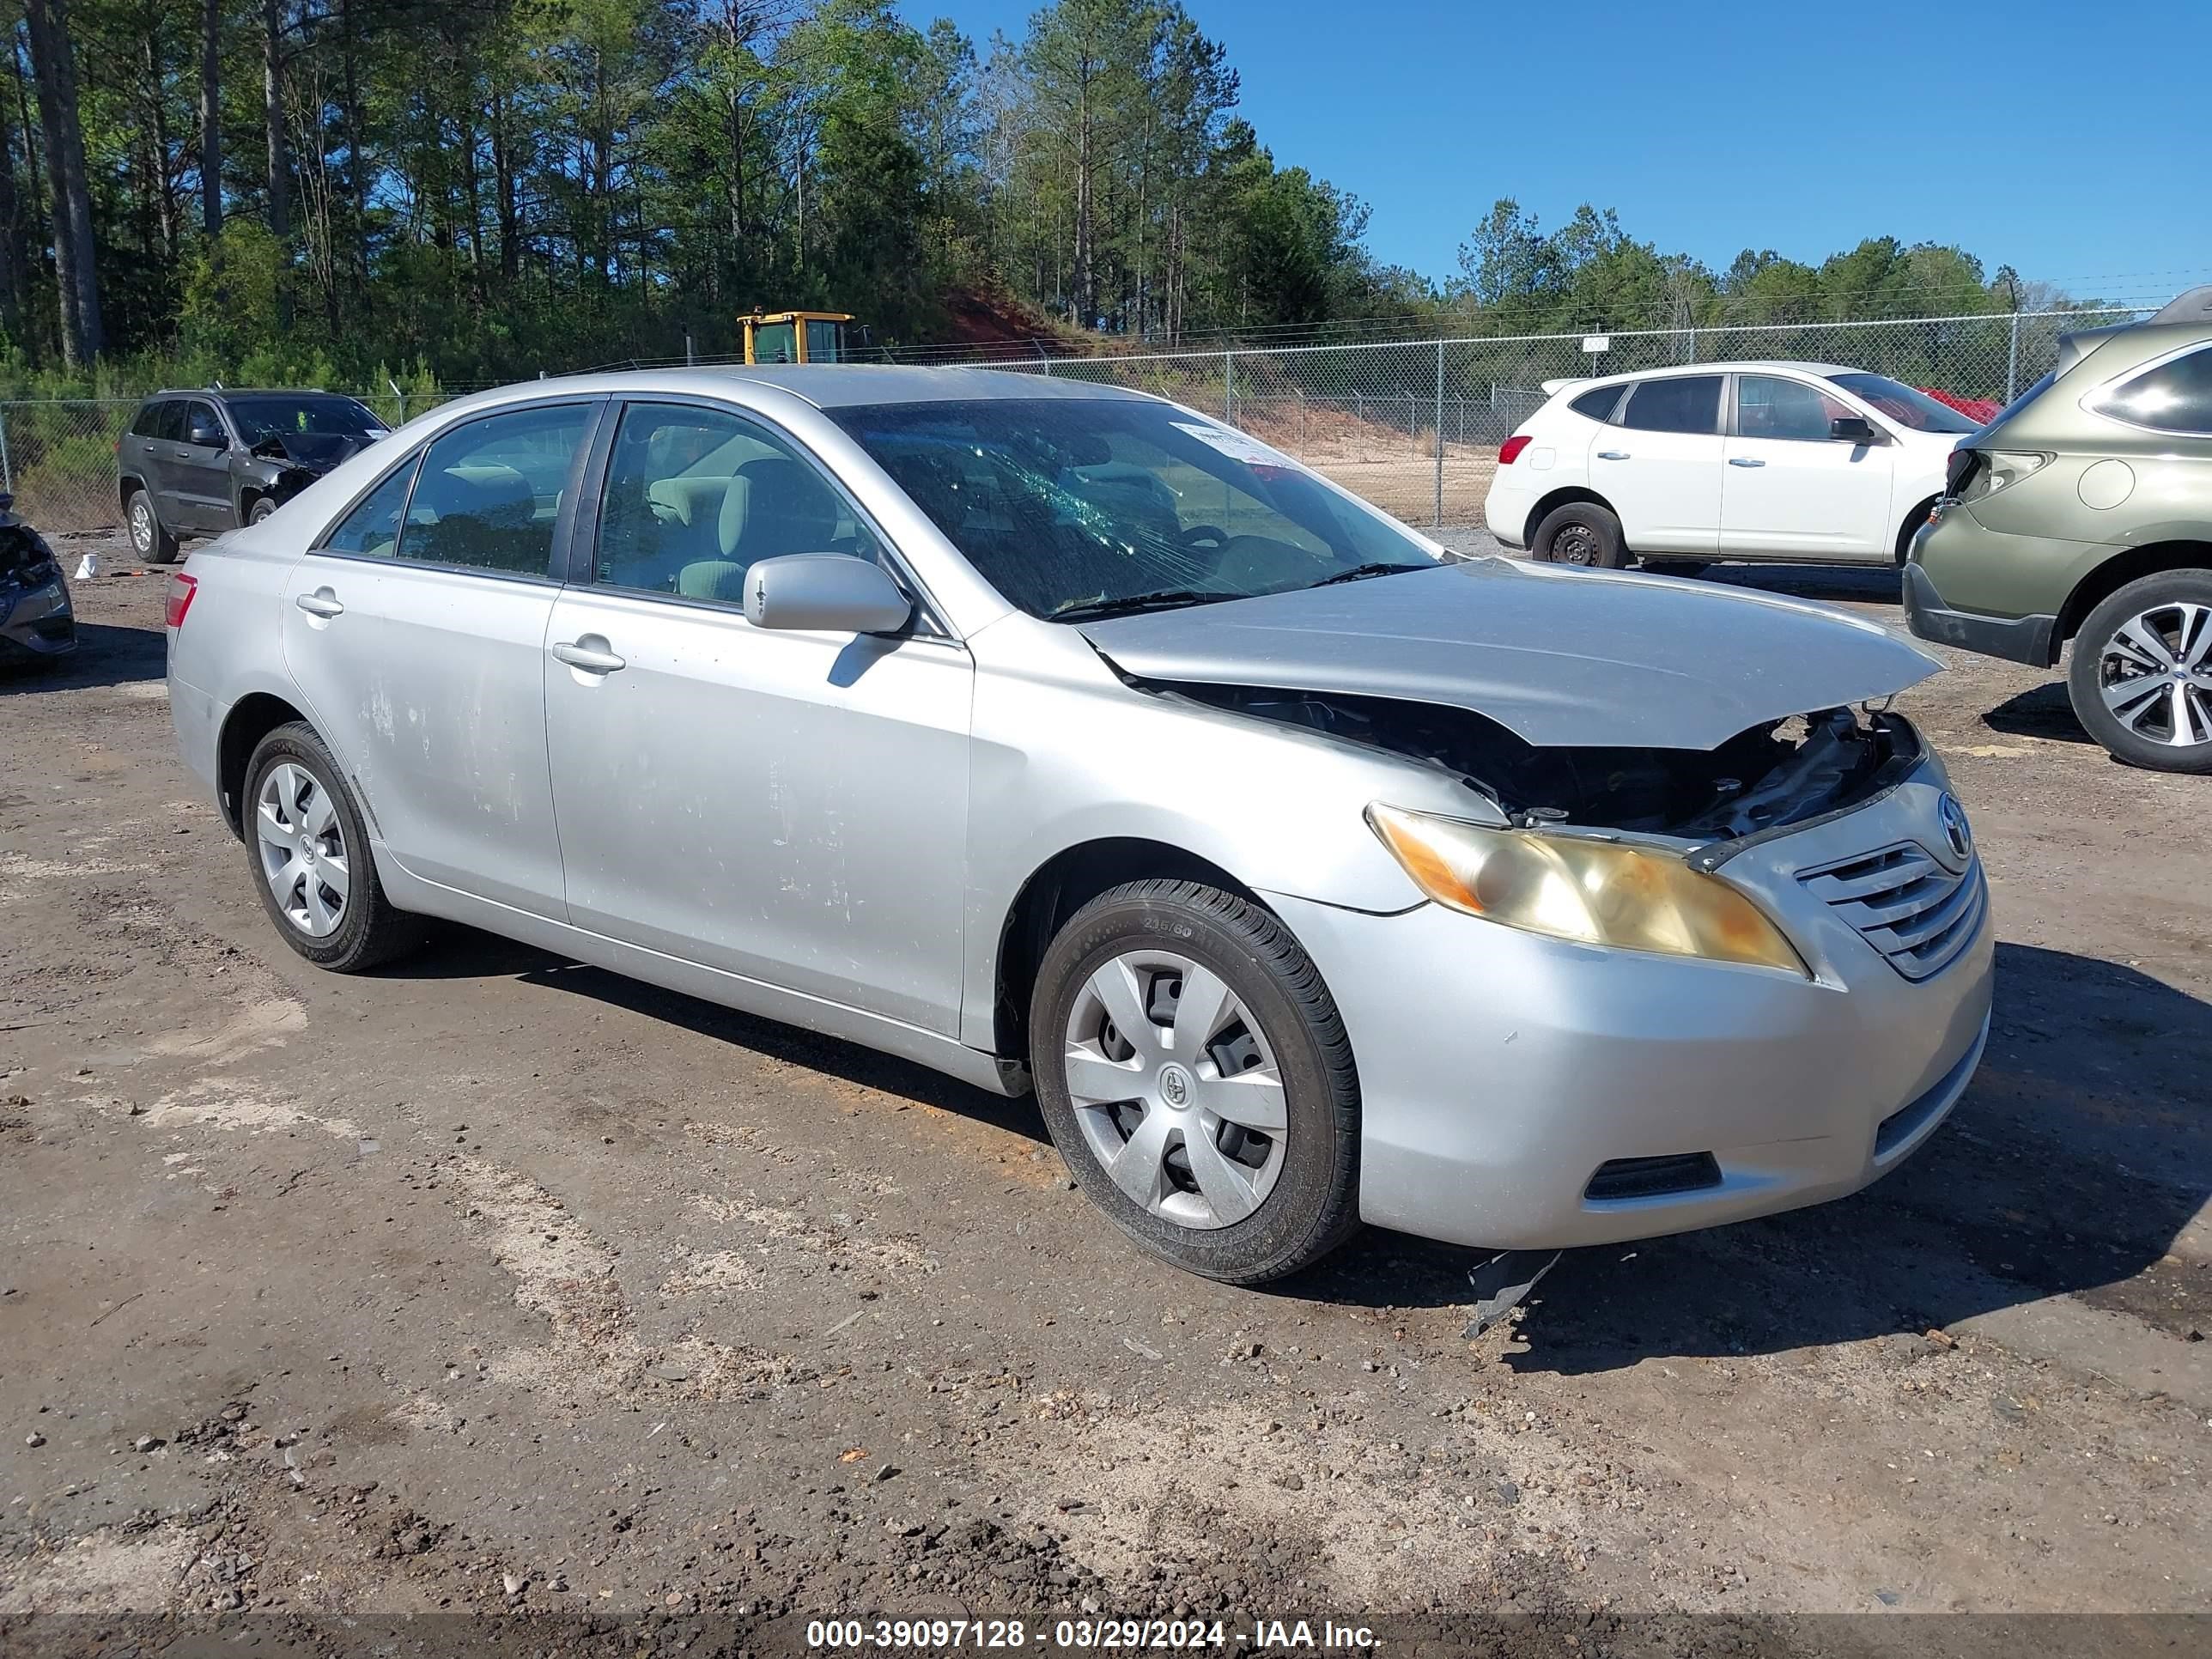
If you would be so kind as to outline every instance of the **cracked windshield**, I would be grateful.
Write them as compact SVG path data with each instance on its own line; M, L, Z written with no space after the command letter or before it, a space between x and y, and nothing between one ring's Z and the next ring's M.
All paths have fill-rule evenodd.
M1296 463L1242 434L1168 404L1089 399L1025 398L866 406L830 412L1007 599L1033 616L1070 621L1243 598L1431 566L1435 557L1394 522L1339 494Z

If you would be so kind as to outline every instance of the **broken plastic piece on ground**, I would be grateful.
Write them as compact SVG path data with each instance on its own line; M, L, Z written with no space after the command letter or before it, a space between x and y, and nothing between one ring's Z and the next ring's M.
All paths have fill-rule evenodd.
M96 554L88 551L82 556L75 573L75 580L88 580L100 575L100 562Z
M1476 1339L1504 1318L1560 1259L1561 1251L1522 1250L1506 1252L1492 1256L1470 1272L1468 1279L1477 1296L1473 1317L1463 1334L1468 1340Z

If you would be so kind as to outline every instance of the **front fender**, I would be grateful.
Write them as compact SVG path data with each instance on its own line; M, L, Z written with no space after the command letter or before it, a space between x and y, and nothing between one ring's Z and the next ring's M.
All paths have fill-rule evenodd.
M1024 661L1007 661L1008 633L993 629L988 649L979 649L972 750L962 1036L975 1047L991 1045L1000 947L1006 921L1029 880L1054 857L1092 841L1128 839L1161 842L1216 865L1250 890L1374 913L1395 913L1423 902L1423 896L1364 822L1363 809L1375 799L1460 817L1496 818L1496 808L1448 772L1321 735L1139 690L1117 679L1073 631L1043 627L1054 638L1028 641Z

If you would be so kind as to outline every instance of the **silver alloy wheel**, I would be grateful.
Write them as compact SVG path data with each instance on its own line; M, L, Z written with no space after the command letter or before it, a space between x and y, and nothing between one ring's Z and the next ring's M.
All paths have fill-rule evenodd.
M2103 644L2098 664L2098 686L2106 708L2131 733L2146 740L2182 749L2212 742L2212 607L2184 600L2155 605L2124 623Z
M290 923L312 938L322 939L335 932L343 918L349 890L349 866L342 824L329 791L314 775L294 762L282 762L264 778L254 815L258 845L264 872L280 909Z
M1116 956L1093 973L1078 994L1065 1030L1063 1072L1076 1116L1091 1152L1120 1189L1153 1214L1192 1229L1217 1229L1245 1219L1266 1200L1282 1170L1287 1134L1287 1103L1279 1070L1257 1022L1221 978L1194 960L1164 951L1143 950Z
M132 495L130 513L130 530L134 550L142 556L149 556L154 550L157 534L153 512L145 492L142 490Z

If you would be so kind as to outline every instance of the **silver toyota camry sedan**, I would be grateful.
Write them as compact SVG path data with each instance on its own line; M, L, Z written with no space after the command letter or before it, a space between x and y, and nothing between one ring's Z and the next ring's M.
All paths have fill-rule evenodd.
M1261 1282L1314 1261L1363 1221L1499 1249L1588 1244L1702 1227L1840 1196L1878 1177L1923 1143L1963 1091L1985 1044L1993 957L1985 887L1968 825L1937 760L1886 701L1938 665L1880 626L1813 605L1642 575L1453 557L1287 457L1193 410L1130 392L1006 373L842 367L652 372L536 382L447 404L351 459L264 520L195 551L170 594L170 699L183 755L220 803L277 933L305 958L341 972L386 962L417 942L422 917L447 917L683 992L892 1052L1006 1095L1031 1089L1069 1170L1115 1224L1169 1262L1227 1281Z

